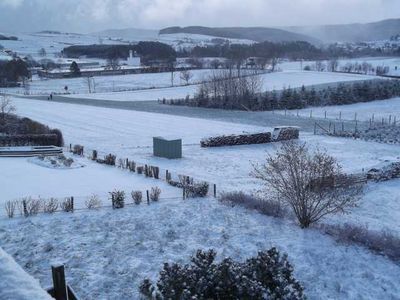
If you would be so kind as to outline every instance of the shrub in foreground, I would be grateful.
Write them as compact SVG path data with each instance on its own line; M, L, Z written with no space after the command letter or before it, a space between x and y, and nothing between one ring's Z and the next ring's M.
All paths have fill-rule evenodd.
M196 255L192 257L190 264L182 265L175 263L165 263L157 283L153 284L149 279L145 279L140 286L140 292L148 299L294 299L306 299L303 293L303 287L293 276L293 268L287 259L287 254L281 255L275 247L267 251L259 252L257 256L249 259L242 263L234 261L230 258L226 258L219 263L215 262L216 253L214 250L204 251L198 250Z
M141 191L132 191L131 194L133 202L137 205L139 205L142 201L142 199L143 195Z
M151 190L150 195L150 199L153 201L159 201L160 196L161 192L161 189L158 187L152 187Z
M94 194L93 193L85 202L85 206L89 209L97 209L101 207L102 203L102 202L98 195Z

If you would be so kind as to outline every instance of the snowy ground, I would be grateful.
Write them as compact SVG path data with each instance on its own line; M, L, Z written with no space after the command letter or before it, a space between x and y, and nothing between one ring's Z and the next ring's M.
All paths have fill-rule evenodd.
M174 203L161 202L147 206L130 207L115 212L108 208L100 211L37 217L1 222L0 245L9 253L32 275L40 280L43 285L48 285L51 279L49 271L50 263L56 260L66 264L67 280L83 299L138 299L138 286L143 277L149 276L154 279L165 261L187 262L188 258L199 248L204 249L215 248L218 252L218 260L229 255L239 261L257 254L258 250L268 249L273 246L287 253L295 268L295 276L304 284L306 295L311 299L396 299L400 293L398 282L400 275L400 267L383 257L374 255L368 251L358 247L338 245L329 237L312 230L302 230L294 224L260 215L240 208L229 208L218 203L213 199L193 199L185 201L179 200Z
M371 76L347 74L310 72L299 72L290 71L286 72L278 72L259 75L262 83L262 91L280 90L289 87L296 88L296 87L325 84L341 82L363 80L374 79L375 77ZM185 98L186 96L193 97L198 89L198 85L182 86L181 87L165 88L129 92L111 93L77 94L71 95L68 97L80 98L85 99L85 98L106 100L125 101L140 101L166 99L170 99ZM209 70L209 72L214 72L213 70Z
M55 197L61 200L67 197L74 196L74 199L76 208L85 208L85 202L91 195L95 194L99 196L103 203L101 204L109 206L111 203L107 194L115 189L126 191L128 202L132 202L130 198L130 192L134 190L140 190L143 194L152 187L157 185L162 191L161 198L181 197L181 190L173 187L160 180L146 178L142 175L131 173L112 167L97 164L85 158L80 158L76 156L72 156L76 161L86 166L82 168L62 169L49 168L32 163L29 158L0 158L0 188L1 192L0 207L0 217L5 217L4 202L10 200L19 199L30 196L34 198L38 197L43 198Z
M167 87L171 86L171 72L165 72L163 73L149 73L111 76L99 76L93 77L95 85L95 89L96 93L114 92L132 89L144 89L160 87ZM35 75L30 83L29 81L29 89L28 90L30 94L38 94L63 93L65 92L64 87L67 86L70 93L77 93L84 94L89 93L88 83L87 78L48 79L41 79ZM190 71L193 76L188 83L197 83L205 80L207 76L214 72L220 72L217 70L201 69L203 70L194 70ZM2 88L1 91L6 92L24 94L28 89L20 88ZM174 72L174 85L183 85L187 83L180 78L180 72Z
M218 184L219 190L226 189L238 189L251 190L259 188L259 183L250 177L249 173L252 169L252 163L261 162L267 153L273 153L280 144L271 144L214 148L200 148L199 143L201 139L205 137L226 134L236 134L244 132L255 132L270 131L270 128L209 120L205 119L181 117L171 115L112 109L23 99L13 99L18 113L62 130L66 143L83 144L88 149L114 153L121 157L128 157L140 162L147 162L176 173L191 175L199 179L203 179ZM332 155L336 156L347 172L360 172L363 168L366 170L386 160L395 161L399 159L399 146L347 139L317 136L303 132L300 139L307 142L313 146L327 149ZM152 157L152 136L179 137L183 139L183 160L170 160Z
M366 58L343 59L339 59L339 69L349 63L355 64L356 63L361 64L364 62L371 64L375 69L378 65L383 67L388 66L390 69L389 75L393 75L400 76L400 58L396 57L364 57ZM287 61L279 64L279 68L285 71L288 70L293 70L297 71L301 70L306 66L313 66L315 63L315 61ZM324 60L323 63L328 64ZM397 70L395 69L397 66Z
M393 98L393 99L373 101L372 102L358 103L346 105L339 105L320 107L304 108L306 109L286 111L286 114L297 115L305 117L310 117L310 113L313 118L325 118L325 111L326 113L326 118L337 120L348 120L353 121L356 119L359 121L368 121L373 118L377 122L381 122L383 117L385 123L388 123L390 117L392 122L396 116L396 121L400 121L400 98ZM285 111L276 111L276 113L285 114Z

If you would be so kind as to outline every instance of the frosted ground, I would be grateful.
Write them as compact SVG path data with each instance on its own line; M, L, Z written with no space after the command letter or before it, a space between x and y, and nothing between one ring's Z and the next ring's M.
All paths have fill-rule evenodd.
M161 201L157 204L136 206L117 211L106 209L91 213L61 214L0 222L2 226L0 233L0 245L10 254L33 276L39 279L43 286L49 286L51 278L49 264L54 261L66 263L67 280L83 299L138 299L138 286L142 278L148 276L154 279L165 261L187 262L188 258L199 248L204 249L213 248L218 251L218 260L230 255L239 261L254 255L260 250L276 246L282 251L287 252L295 268L295 276L304 283L306 295L311 299L396 299L400 292L398 281L400 274L399 266L380 256L373 255L368 251L358 247L339 245L330 238L313 230L302 230L289 222L266 217L240 208L228 208L211 199L193 199L185 201L179 200L175 203Z
M274 245L288 253L290 261L294 264L296 277L304 283L309 299L396 299L400 292L397 282L400 275L399 266L383 257L375 255L363 248L338 244L330 238L314 230L301 230L293 222L274 219L240 208L229 208L220 204L214 199L194 199L185 201L177 199L115 211L106 208L96 212L62 213L51 216L44 215L28 219L0 220L0 245L30 274L41 281L42 286L49 286L51 278L49 266L54 261L65 262L69 281L83 299L105 298L114 299L137 298L139 281L146 276L154 278L165 261L185 262L198 249L216 248L220 259L229 255L240 261ZM277 149L278 144L201 149L198 144L202 137L223 134L271 130L265 127L168 115L14 98L19 115L27 116L62 130L67 143L83 143L86 149L96 149L104 153L110 152L139 161L152 163L173 172L188 174L217 183L219 190L254 190L260 188L260 183L250 178L251 162L261 162L266 152L271 153ZM344 166L345 170L355 172L388 161L399 160L398 146L344 139L316 136L303 132L300 139L315 147L327 148ZM331 218L329 222L353 222L370 225L373 229L390 228L398 232L398 183L370 184L360 207L353 211L355 218L345 217ZM70 170L54 170L34 165L18 159L14 164L40 173L45 178L57 178L59 191L69 188L60 184L67 173L55 176L53 172L86 171L85 177L78 176L72 187L79 189L105 189L120 183L122 188L137 184L136 176L117 169L96 165ZM184 158L178 162L152 157L152 136L183 137ZM23 194L24 190L14 183L9 193ZM44 194L55 190L52 185L44 185L43 190L35 190ZM80 181L87 181L94 185L82 187ZM11 161L4 163L11 168Z
M339 120L339 118L352 121L356 119L359 121L368 121L374 117L375 122L381 122L383 118L386 124L390 116L392 121L393 121L396 116L396 121L400 121L400 98L393 98L393 99L373 101L371 102L359 103L344 105L339 105L320 107L313 107L297 110L286 111L286 114L297 115L305 117L309 117L311 112L312 117L317 118L325 118L325 111L326 113L326 118L330 119ZM275 111L278 113L285 114L285 111Z

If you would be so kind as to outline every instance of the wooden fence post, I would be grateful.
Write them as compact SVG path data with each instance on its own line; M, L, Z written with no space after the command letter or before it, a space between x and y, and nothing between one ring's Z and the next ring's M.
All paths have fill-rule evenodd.
M185 187L182 188L183 196L183 201L184 199L185 201L186 195Z
M341 110L339 113L339 120L341 120L342 114Z
M316 121L314 124L314 135L316 135Z
M71 196L71 210L73 213L74 209L74 198L75 197Z
M148 206L150 203L149 191L147 190L146 189L147 201Z
M217 188L216 189L216 184L214 184L213 187L213 193L215 198L216 198Z
M56 300L68 300L68 295L66 282L65 277L64 265L60 265L56 266L51 266L52 271L52 275L54 291L54 296Z

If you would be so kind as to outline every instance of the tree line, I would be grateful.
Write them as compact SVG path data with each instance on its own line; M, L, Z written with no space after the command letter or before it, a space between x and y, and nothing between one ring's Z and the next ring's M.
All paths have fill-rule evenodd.
M140 55L143 62L161 59L161 60L176 61L176 52L172 47L166 44L158 42L147 41L145 42L140 42L136 44L128 45L124 44L114 45L105 45L101 44L91 45L76 45L67 47L62 50L62 52L66 57L78 58L82 56L105 59L127 59L130 50L136 52Z
M268 111L282 109L300 109L312 106L318 106L339 105L388 99L400 96L400 81L396 80L370 80L361 82L349 83L341 83L334 87L330 87L318 89L313 87L307 88L303 86L300 88L285 88L279 91L270 91L262 93L258 93L260 85L256 84L257 88L252 89L251 83L253 82L252 76L237 78L232 83L240 82L239 86L246 88L229 88L231 83L229 82L209 82L201 84L196 94L193 99L170 100L169 104L213 108L242 110L263 111Z

